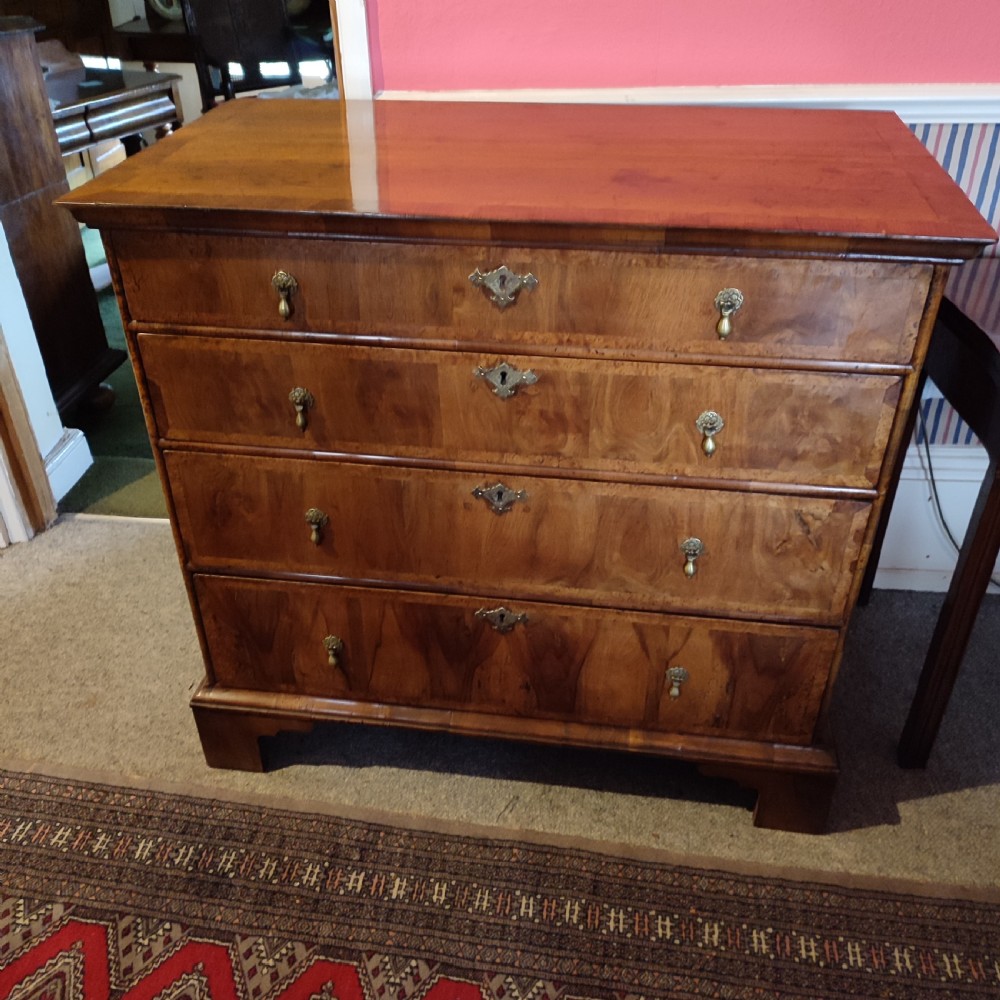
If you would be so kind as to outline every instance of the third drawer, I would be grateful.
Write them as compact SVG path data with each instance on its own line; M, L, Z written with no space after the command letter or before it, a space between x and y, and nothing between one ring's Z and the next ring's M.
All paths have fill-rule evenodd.
M608 606L839 624L843 619L871 508L863 501L649 486L535 476L504 476L502 470L472 473L358 463L255 457L169 450L164 453L170 489L189 561L194 569L323 577L361 583L475 593L498 589L515 597Z

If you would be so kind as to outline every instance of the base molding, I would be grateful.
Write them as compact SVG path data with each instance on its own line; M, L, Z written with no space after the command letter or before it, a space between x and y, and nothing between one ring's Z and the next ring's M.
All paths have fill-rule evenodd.
M80 429L66 428L59 440L45 458L45 470L56 502L63 498L79 480L93 463L93 458L85 436Z
M255 771L266 770L259 740L283 731L310 731L316 723L337 722L441 731L468 736L520 740L533 743L645 753L694 763L705 776L734 781L757 792L754 820L755 826L805 833L824 832L840 767L832 745L793 745L635 729L551 719L493 715L472 709L424 708L326 697L217 687L205 679L193 695L190 703L207 763L216 768Z

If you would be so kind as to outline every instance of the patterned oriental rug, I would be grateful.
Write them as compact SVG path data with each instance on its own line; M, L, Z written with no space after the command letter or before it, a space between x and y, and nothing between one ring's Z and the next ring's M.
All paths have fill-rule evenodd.
M629 858L579 848L418 830L333 816L0 770L0 998L15 1000L154 1000L306 1000L569 1000L573 998L935 998L1000 997L1000 905L983 900L908 895L885 888L853 888Z

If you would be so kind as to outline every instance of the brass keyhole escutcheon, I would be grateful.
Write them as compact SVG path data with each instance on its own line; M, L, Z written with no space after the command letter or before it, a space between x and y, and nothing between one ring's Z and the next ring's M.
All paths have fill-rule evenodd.
M494 304L502 310L514 304L520 291L530 291L537 287L539 281L532 273L519 274L511 270L504 264L494 270L483 273L478 268L468 277L472 284L485 290Z
M675 666L667 669L666 674L666 678L670 686L668 693L670 698L675 699L680 697L681 693L681 687L689 678L689 673L683 666Z
M309 508L305 514L305 521L310 527L310 539L313 544L317 546L321 544L323 536L323 530L329 523L329 517L321 510L317 508Z
M473 496L486 502L496 514L502 514L510 510L515 502L527 500L527 493L523 490L514 490L499 482L485 487L476 487L472 492Z
M522 371L511 365L505 360L490 368L478 367L473 371L475 376L484 380L490 385L495 395L501 399L507 399L515 395L520 387L535 384L538 380L537 374L530 370Z
M718 413L712 410L702 412L694 423L703 436L702 445L702 450L707 457L711 457L716 452L716 445L714 438L725 426L723 419Z
M344 645L340 637L331 634L326 636L322 641L328 657L328 662L330 666L339 666L339 659L343 651Z
M526 623L528 619L526 613L519 613L501 606L494 609L480 609L475 612L475 617L486 622L496 631L502 634L510 633L518 624Z
M705 546L701 540L694 537L683 540L680 547L685 556L684 573L686 577L691 578L695 576L697 570L695 564L697 559L705 553Z
M715 308L721 313L715 329L720 340L725 340L729 337L733 330L732 316L741 308L744 302L744 295L738 288L726 288L719 292L714 300Z
M311 393L306 389L301 387L295 387L289 394L289 400L292 404L296 413L295 420L296 426L302 431L306 430L308 423L307 410L315 406L315 399Z
M291 296L293 292L297 290L298 286L296 279L290 274L282 269L273 274L271 281L273 287L279 296L278 312L282 319L287 320L292 314Z

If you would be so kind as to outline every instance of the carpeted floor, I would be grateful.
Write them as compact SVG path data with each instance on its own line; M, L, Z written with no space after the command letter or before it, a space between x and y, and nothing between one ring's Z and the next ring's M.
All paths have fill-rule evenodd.
M778 864L793 868L976 886L1000 886L1000 730L993 717L1000 693L995 651L1000 647L1000 598L988 598L949 712L927 771L901 771L894 762L895 747L939 604L939 595L877 591L871 605L858 611L836 697L833 721L843 766L829 835L811 837L752 828L747 794L727 783L703 778L685 766L646 757L559 749L347 725L322 727L311 734L286 734L265 742L272 771L260 776L206 768L187 701L201 674L200 656L168 524L154 520L67 517L30 544L13 547L0 556L0 603L9 626L0 650L3 697L0 760L28 762L43 773L83 768L114 781L126 776L143 784L169 782L227 797L274 796L336 810L378 809L416 822L429 819L495 829L505 834L571 837L717 859L720 864Z
M0 997L129 997L236 997L431 1000L551 1000L574 997L791 998L877 997L907 999L1000 996L1000 892L990 900L908 895L885 884L867 887L790 880L775 873L728 871L642 856L645 852L598 853L576 846L390 825L379 819L316 814L0 770Z

